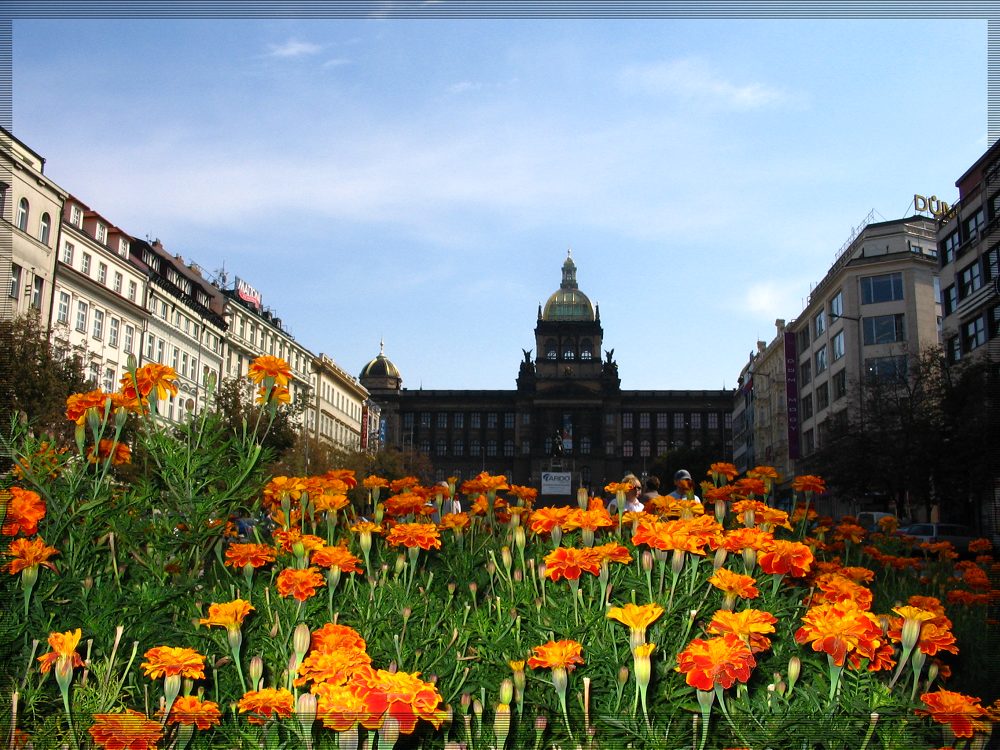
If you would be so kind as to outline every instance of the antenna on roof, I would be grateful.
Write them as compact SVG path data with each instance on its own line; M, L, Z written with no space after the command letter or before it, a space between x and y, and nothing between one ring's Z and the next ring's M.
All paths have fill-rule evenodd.
M228 284L228 275L225 269L224 261L222 267L214 271L214 274L211 280L212 284L221 289L225 289Z

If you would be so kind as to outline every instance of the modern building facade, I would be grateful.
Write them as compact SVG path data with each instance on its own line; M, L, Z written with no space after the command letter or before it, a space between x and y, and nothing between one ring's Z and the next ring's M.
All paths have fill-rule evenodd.
M382 410L381 429L386 446L419 451L429 458L439 479L452 475L464 480L482 471L504 474L517 483L545 486L546 476L553 472L571 474L573 487L584 486L596 491L630 471L640 476L658 455L680 446L711 448L722 461L732 455L731 418L732 391L623 390L612 350L605 350L600 311L578 287L575 262L568 256L562 267L561 285L538 310L533 350L524 349L514 390L407 390L399 372L382 350L362 371L359 380Z

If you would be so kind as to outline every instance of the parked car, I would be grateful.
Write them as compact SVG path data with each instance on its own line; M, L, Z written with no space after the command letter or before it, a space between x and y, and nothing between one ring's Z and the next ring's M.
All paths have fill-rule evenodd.
M972 529L964 525L945 523L916 523L899 530L899 533L915 538L921 542L933 542L947 541L954 545L957 552L966 553L970 542L977 537Z

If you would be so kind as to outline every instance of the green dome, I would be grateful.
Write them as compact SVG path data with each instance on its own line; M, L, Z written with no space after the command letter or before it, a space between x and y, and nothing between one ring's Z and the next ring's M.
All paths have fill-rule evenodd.
M594 308L588 297L578 288L576 277L576 267L569 252L562 268L562 282L559 289L550 296L545 305L542 314L542 319L548 321L591 321L595 320Z

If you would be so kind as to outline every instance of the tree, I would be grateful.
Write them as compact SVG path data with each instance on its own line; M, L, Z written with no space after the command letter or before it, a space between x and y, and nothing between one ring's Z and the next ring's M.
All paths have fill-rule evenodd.
M847 402L860 404L856 413L842 410L821 424L819 451L801 461L802 472L824 475L832 492L912 518L919 508L926 518L936 504L943 519L978 525L979 507L989 487L991 474L987 447L996 439L995 428L988 411L988 368L981 362L946 363L939 347L911 359L907 373L871 376L849 388Z
M46 434L63 442L71 442L73 433L72 426L65 418L66 400L69 395L95 388L96 384L88 383L80 357L61 357L53 348L47 334L36 313L0 322L0 428L6 435L14 418L26 421L32 431L38 434Z
M225 427L239 435L244 429L260 433L259 438L262 446L271 456L280 457L294 447L299 436L302 416L308 407L306 400L301 399L289 406L279 406L269 428L265 429L269 422L265 408L255 403L255 385L246 378L226 378L220 381L213 408L218 412Z

